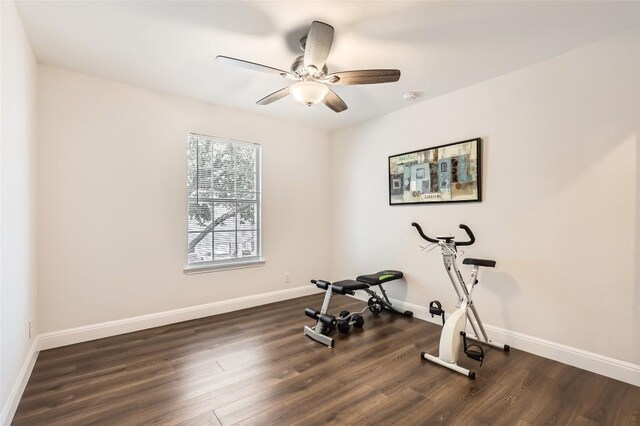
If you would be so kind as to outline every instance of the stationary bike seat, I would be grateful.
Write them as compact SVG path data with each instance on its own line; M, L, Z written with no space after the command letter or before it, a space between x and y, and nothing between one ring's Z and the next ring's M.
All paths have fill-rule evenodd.
M487 267L495 267L496 265L496 261L492 260L482 259L470 258L466 258L463 260L463 264L472 265L482 266Z
M401 271L391 270L384 270L374 274L357 276L356 280L360 282L366 283L370 285L376 285L395 280L399 279L403 277L403 273Z

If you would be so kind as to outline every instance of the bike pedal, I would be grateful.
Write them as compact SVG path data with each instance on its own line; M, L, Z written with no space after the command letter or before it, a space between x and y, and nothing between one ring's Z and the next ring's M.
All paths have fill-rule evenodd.
M440 316L444 314L444 311L440 302L436 300L430 302L429 307L429 312L433 318L435 314L436 315Z
M484 359L484 353L481 349L479 350L468 348L465 352L467 356L468 357L476 361L480 362L481 367Z

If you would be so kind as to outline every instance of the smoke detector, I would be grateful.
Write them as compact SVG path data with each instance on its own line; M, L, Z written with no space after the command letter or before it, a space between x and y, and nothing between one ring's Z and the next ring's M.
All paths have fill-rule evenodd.
M420 92L408 92L403 95L403 99L407 101L413 101L419 97L421 95Z

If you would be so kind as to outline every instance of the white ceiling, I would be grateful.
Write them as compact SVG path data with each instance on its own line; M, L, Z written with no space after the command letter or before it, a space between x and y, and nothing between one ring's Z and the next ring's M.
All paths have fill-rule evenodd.
M18 7L39 62L156 90L172 93L218 105L279 118L323 129L332 130L377 117L411 104L401 98L406 91L422 92L419 102L517 69L614 34L640 27L640 2L396 2L308 1L268 2L227 1L223 2L126 2L44 2L19 2ZM353 69L398 68L403 72L400 82L380 85L334 87L350 108L338 115L322 105L307 108L288 97L267 106L254 105L258 99L291 83L283 78L217 63L214 58L219 54L240 58L286 70L299 53L298 41L313 20L320 20L335 26L334 44L327 63L330 72Z

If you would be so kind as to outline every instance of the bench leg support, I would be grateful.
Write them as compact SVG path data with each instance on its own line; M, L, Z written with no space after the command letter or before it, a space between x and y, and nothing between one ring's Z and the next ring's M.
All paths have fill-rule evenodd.
M304 334L316 341L329 347L332 348L334 347L334 339L328 336L318 333L312 328L308 326L304 326Z
M369 288L363 290L372 297L376 297L384 307L386 309L399 314L409 317L413 317L413 312L409 311L404 311L393 306L386 293L382 285L378 285L382 293L383 297L381 297L373 290Z

